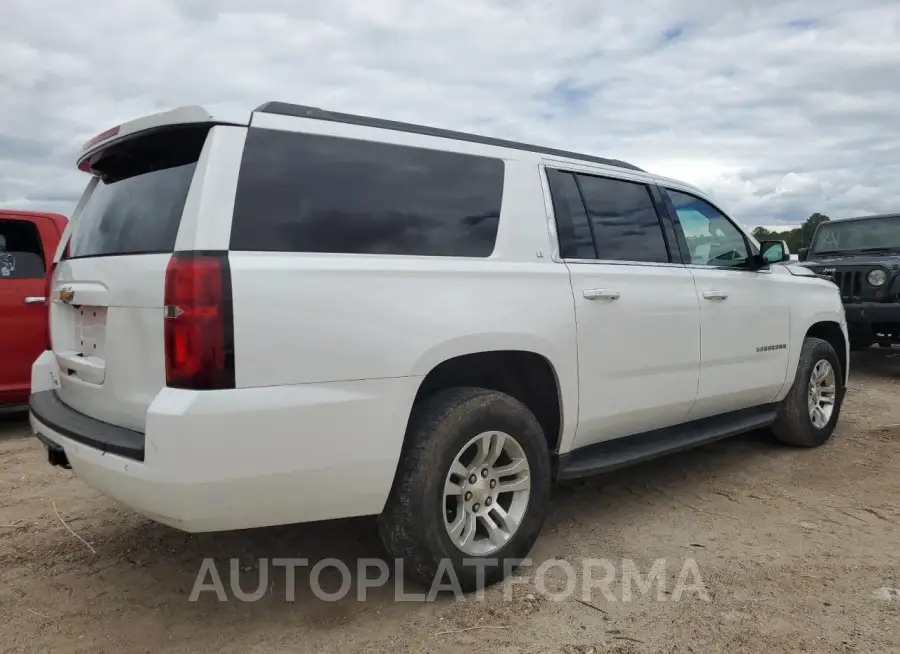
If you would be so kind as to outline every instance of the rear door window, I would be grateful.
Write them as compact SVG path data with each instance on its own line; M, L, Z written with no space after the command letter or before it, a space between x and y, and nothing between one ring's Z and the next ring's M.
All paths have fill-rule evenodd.
M8 219L0 219L0 279L34 279L43 277L45 270L45 265L39 231L34 223L28 220Z
M662 224L648 186L638 182L553 170L547 170L557 223L561 255L565 258L594 259L605 261L668 263L671 259Z
M598 259L638 262L671 262L661 223L648 187L644 184L622 180L578 174L576 178L583 197L594 236Z
M597 259L591 229L582 198L573 174L552 169L547 169L547 173L555 215L561 256L566 259Z
M202 147L209 127L172 129L164 133L151 133L109 148L95 166L100 172L100 178L73 224L67 258L158 253L167 253L173 250L185 203Z
M436 256L488 257L494 250L500 216L504 166L500 159L367 141L253 128L248 133L237 189L230 246L231 250Z

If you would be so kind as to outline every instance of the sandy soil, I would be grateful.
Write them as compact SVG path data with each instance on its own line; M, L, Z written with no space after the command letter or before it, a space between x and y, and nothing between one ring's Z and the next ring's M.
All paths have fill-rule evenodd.
M66 471L50 467L23 419L2 419L0 435L0 651L469 652L749 652L900 652L900 597L879 589L900 587L900 352L876 349L855 358L852 383L837 434L829 445L811 452L778 447L764 434L749 435L558 490L545 532L532 554L535 563L559 560L540 584L490 588L484 597L457 601L451 596L427 602L394 601L394 583L368 591L368 600L360 603L355 590L339 602L322 602L310 592L308 569L298 571L294 602L288 602L284 568L270 570L269 588L258 602L239 602L228 587L228 559L239 557L243 590L255 589L265 557L307 557L311 563L334 556L354 571L357 558L383 556L372 520L353 520L193 537L147 521L91 490ZM544 596L565 587L560 567L566 561L581 571L584 559L608 558L620 572L622 559L631 559L645 575L656 559L666 559L667 595L633 589L632 601L622 601L625 588L619 575L611 586L613 601L596 589L584 604L582 590L559 602ZM205 557L214 557L227 589L226 603L205 591L195 603L188 600ZM688 592L674 602L675 579L688 558L694 559L710 601ZM334 592L342 580L333 567L323 574L323 587ZM95 552L65 528L55 511ZM534 566L521 575L536 580ZM422 591L406 582L405 593Z

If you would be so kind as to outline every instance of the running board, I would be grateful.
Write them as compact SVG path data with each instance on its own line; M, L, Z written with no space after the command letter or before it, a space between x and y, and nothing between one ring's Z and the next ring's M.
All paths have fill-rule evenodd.
M646 461L766 427L774 423L777 414L775 404L762 406L695 421L645 433L593 444L572 451L559 457L557 465L557 480L567 480L591 476Z

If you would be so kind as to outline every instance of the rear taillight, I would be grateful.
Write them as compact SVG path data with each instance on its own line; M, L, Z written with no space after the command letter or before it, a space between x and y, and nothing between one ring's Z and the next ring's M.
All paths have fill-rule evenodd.
M118 135L121 126L115 126L91 138L82 146L82 150L84 151L88 150L95 145L114 136Z
M121 126L115 126L89 139L82 147L82 152L86 152L98 144L119 134ZM86 172L90 172L92 163L90 156L80 161L78 165L79 170Z
M166 382L168 386L185 389L206 390L234 388L235 380L233 341L233 322L230 271L226 253L175 253L170 260L166 272L164 305L164 323Z

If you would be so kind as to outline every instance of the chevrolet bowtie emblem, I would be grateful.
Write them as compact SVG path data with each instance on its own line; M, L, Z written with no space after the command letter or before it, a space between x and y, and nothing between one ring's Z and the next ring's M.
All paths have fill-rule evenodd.
M73 301L75 294L74 290L70 287L63 287L59 290L58 297L59 301L65 303L70 303Z

